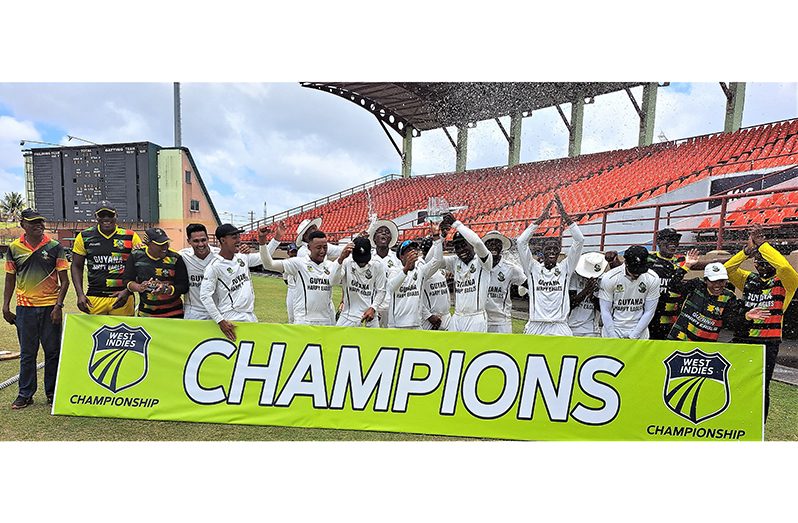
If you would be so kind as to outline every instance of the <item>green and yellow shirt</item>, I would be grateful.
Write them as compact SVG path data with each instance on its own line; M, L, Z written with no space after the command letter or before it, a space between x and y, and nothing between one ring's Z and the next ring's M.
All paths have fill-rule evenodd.
M6 254L5 271L10 274L16 274L16 298L18 306L30 306L34 307L51 306L56 304L60 287L57 272L68 270L68 264L65 251L59 242L44 235L40 243L34 246L27 242L24 235L11 243Z
M782 325L784 312L789 305L798 287L798 273L789 263L784 256L766 242L759 246L758 251L766 261L776 268L776 274L770 278L763 278L759 274L740 269L740 265L748 258L744 251L739 252L724 264L727 269L730 281L734 286L742 291L742 298L747 308L763 308L770 311L770 316L763 320L749 320L741 324L735 332L735 336L739 338L750 338L770 340L780 340L782 336Z
M85 258L88 271L88 296L109 297L115 292L124 290L123 274L127 260L133 249L139 247L141 240L134 231L118 227L108 236L102 233L96 225L79 233L76 238L73 248L73 252Z

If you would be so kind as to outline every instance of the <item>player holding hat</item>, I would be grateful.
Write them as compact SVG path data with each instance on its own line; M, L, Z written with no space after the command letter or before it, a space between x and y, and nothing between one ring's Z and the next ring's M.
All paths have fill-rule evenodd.
M162 229L158 227L145 229L146 240L144 248L133 250L127 260L123 276L126 292L117 298L114 308L124 306L128 299L127 294L134 292L139 292L138 316L173 318L182 318L184 313L181 295L187 292L189 286L187 270L181 256L175 251L170 249L170 239Z
M600 315L598 311L599 306L598 299L598 291L600 279L609 264L604 254L597 252L588 252L581 255L570 283L569 290L570 305L571 309L568 318L568 324L572 331L574 336L593 337L600 337L599 322Z
M502 257L502 253L511 247L511 240L498 231L494 230L487 233L483 236L482 240L488 250L492 254L493 266L490 272L490 283L486 303L487 325L487 332L498 333L512 333L512 320L511 316L512 304L510 297L510 285L521 285L527 280L522 268L516 264Z
M659 290L660 280L656 273L649 269L647 249L639 244L628 248L624 254L624 264L609 271L602 276L599 287L599 302L603 324L602 336L608 338L649 339L648 326L655 312L660 295Z
M328 248L326 235L322 231L316 230L303 236L307 242L308 257L299 256L282 260L274 260L271 253L276 249L285 233L285 225L279 224L271 241L266 246L265 239L269 231L266 227L260 227L259 232L260 253L264 268L283 273L287 273L295 278L296 285L294 294L293 307L294 323L310 325L335 325L335 313L332 302L332 290L331 281L340 265L329 261L327 257Z
M76 236L72 251L73 255L71 272L77 298L77 305L80 310L87 314L132 316L134 312L134 297L126 293L122 276L124 272L126 263L133 249L141 246L141 240L137 233L132 230L120 228L117 224L117 211L109 201L101 201L95 209L96 225L82 231ZM88 265L88 292L84 292L83 280L84 272L84 265ZM118 308L113 307L118 297L123 294L128 295L127 301Z
M200 298L203 306L212 320L216 322L226 337L232 341L236 339L234 322L258 322L254 312L255 297L250 274L250 267L261 265L260 254L240 253L240 233L245 232L231 224L222 224L215 230L215 235L220 245L220 253L211 255L212 259L205 270L200 289Z
M368 238L358 237L346 245L335 263L341 266L335 272L336 276L332 280L333 285L342 285L343 309L335 325L357 327L364 325L371 328L379 327L379 323L376 317L377 311L377 305L385 301L386 287L386 280L385 273L382 263L372 257L371 243Z
M517 240L520 261L529 284L529 319L524 330L524 334L571 336L572 332L567 322L570 309L568 290L571 276L575 269L584 243L584 236L576 223L567 213L557 194L545 208L540 217L529 225ZM553 203L557 205L563 223L567 225L573 240L563 261L557 262L561 249L561 238L544 239L542 263L534 259L529 243L537 226L549 217L549 211Z

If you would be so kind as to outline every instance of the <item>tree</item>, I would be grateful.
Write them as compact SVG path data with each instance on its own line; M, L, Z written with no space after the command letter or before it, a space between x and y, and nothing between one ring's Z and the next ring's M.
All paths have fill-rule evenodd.
M26 208L26 204L25 200L21 194L17 192L12 192L8 193L5 193L2 199L0 199L0 212L7 221L20 221L21 217L21 212Z

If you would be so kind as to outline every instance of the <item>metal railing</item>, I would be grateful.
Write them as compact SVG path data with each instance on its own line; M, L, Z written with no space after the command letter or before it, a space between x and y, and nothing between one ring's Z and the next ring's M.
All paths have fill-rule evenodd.
M276 222L332 202L354 194L356 193L396 179L402 179L401 175L395 174L391 174L375 179L310 202L252 222L243 226L242 228L249 231L256 230L261 226L267 226Z

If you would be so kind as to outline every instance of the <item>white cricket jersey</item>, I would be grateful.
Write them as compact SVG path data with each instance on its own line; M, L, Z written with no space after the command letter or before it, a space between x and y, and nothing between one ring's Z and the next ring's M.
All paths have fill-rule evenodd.
M660 290L660 278L653 270L649 270L632 281L626 274L626 268L624 264L609 271L602 276L599 289L599 298L612 303L612 317L616 332L627 335L633 331L643 314L646 300L659 300ZM607 333L603 333L603 337L614 337Z
M220 248L211 246L209 254L203 259L197 257L192 247L184 248L178 251L185 263L188 275L189 283L189 289L187 293L183 295L184 309L184 319L211 319L202 302L200 296L200 288L206 267L220 251Z
M383 264L373 258L362 268L349 256L337 270L337 276L331 281L335 285L341 285L344 306L340 317L349 324L359 324L363 315L367 309L371 307L377 310L377 306L384 300L386 289L386 278Z
M385 257L380 257L376 250L377 249L372 249L372 260L375 260L380 263L383 267L386 278L386 286L389 279L398 271L403 271L403 265L393 250L389 249ZM381 313L387 313L390 299L390 293L387 291L382 302L377 304L377 310Z
M274 243L280 244L277 240L273 239L268 246L260 246L260 253L265 269L286 273L296 278L295 300L293 310L295 324L334 325L335 321L335 314L332 302L332 290L331 281L340 265L325 259L319 265L307 257L299 256L282 260L273 260L268 248Z
M388 327L395 328L419 328L421 324L421 291L425 279L439 270L443 262L442 255L442 240L435 240L431 249L434 250L432 260L426 263L419 257L414 268L405 275L404 270L394 272L387 284L387 291L390 296L388 310Z
M591 296L588 296L570 311L568 318L568 324L575 336L595 335L599 335L599 323L600 313L596 304L593 298L597 298L601 280L599 278L599 285ZM568 289L574 291L578 294L584 289L588 279L574 272Z
M488 291L490 284L490 273L492 262L492 256L488 256L484 262L475 254L474 258L467 264L463 262L456 256L444 256L445 269L452 273L454 278L455 302L455 314L473 314L485 311Z
M235 253L232 259L228 260L217 254L212 254L213 258L206 267L200 289L200 298L211 319L218 323L222 320L235 321L246 321L254 315L254 291L251 280L250 267L259 266L261 262L259 254L245 254Z
M486 306L487 317L488 325L496 325L510 323L511 319L512 302L510 296L510 288L511 284L520 285L526 280L526 276L520 266L502 258L496 266L491 269L490 276L490 282Z
M533 256L529 247L529 240L537 226L533 222L519 237L517 241L520 262L528 281L529 291L529 322L566 322L570 311L570 301L568 292L570 280L581 254L584 238L577 224L573 222L568 228L572 235L572 243L568 250L565 258L552 267L548 269Z
M444 268L434 272L424 279L421 291L422 320L432 315L442 316L450 313L450 297L446 275Z

